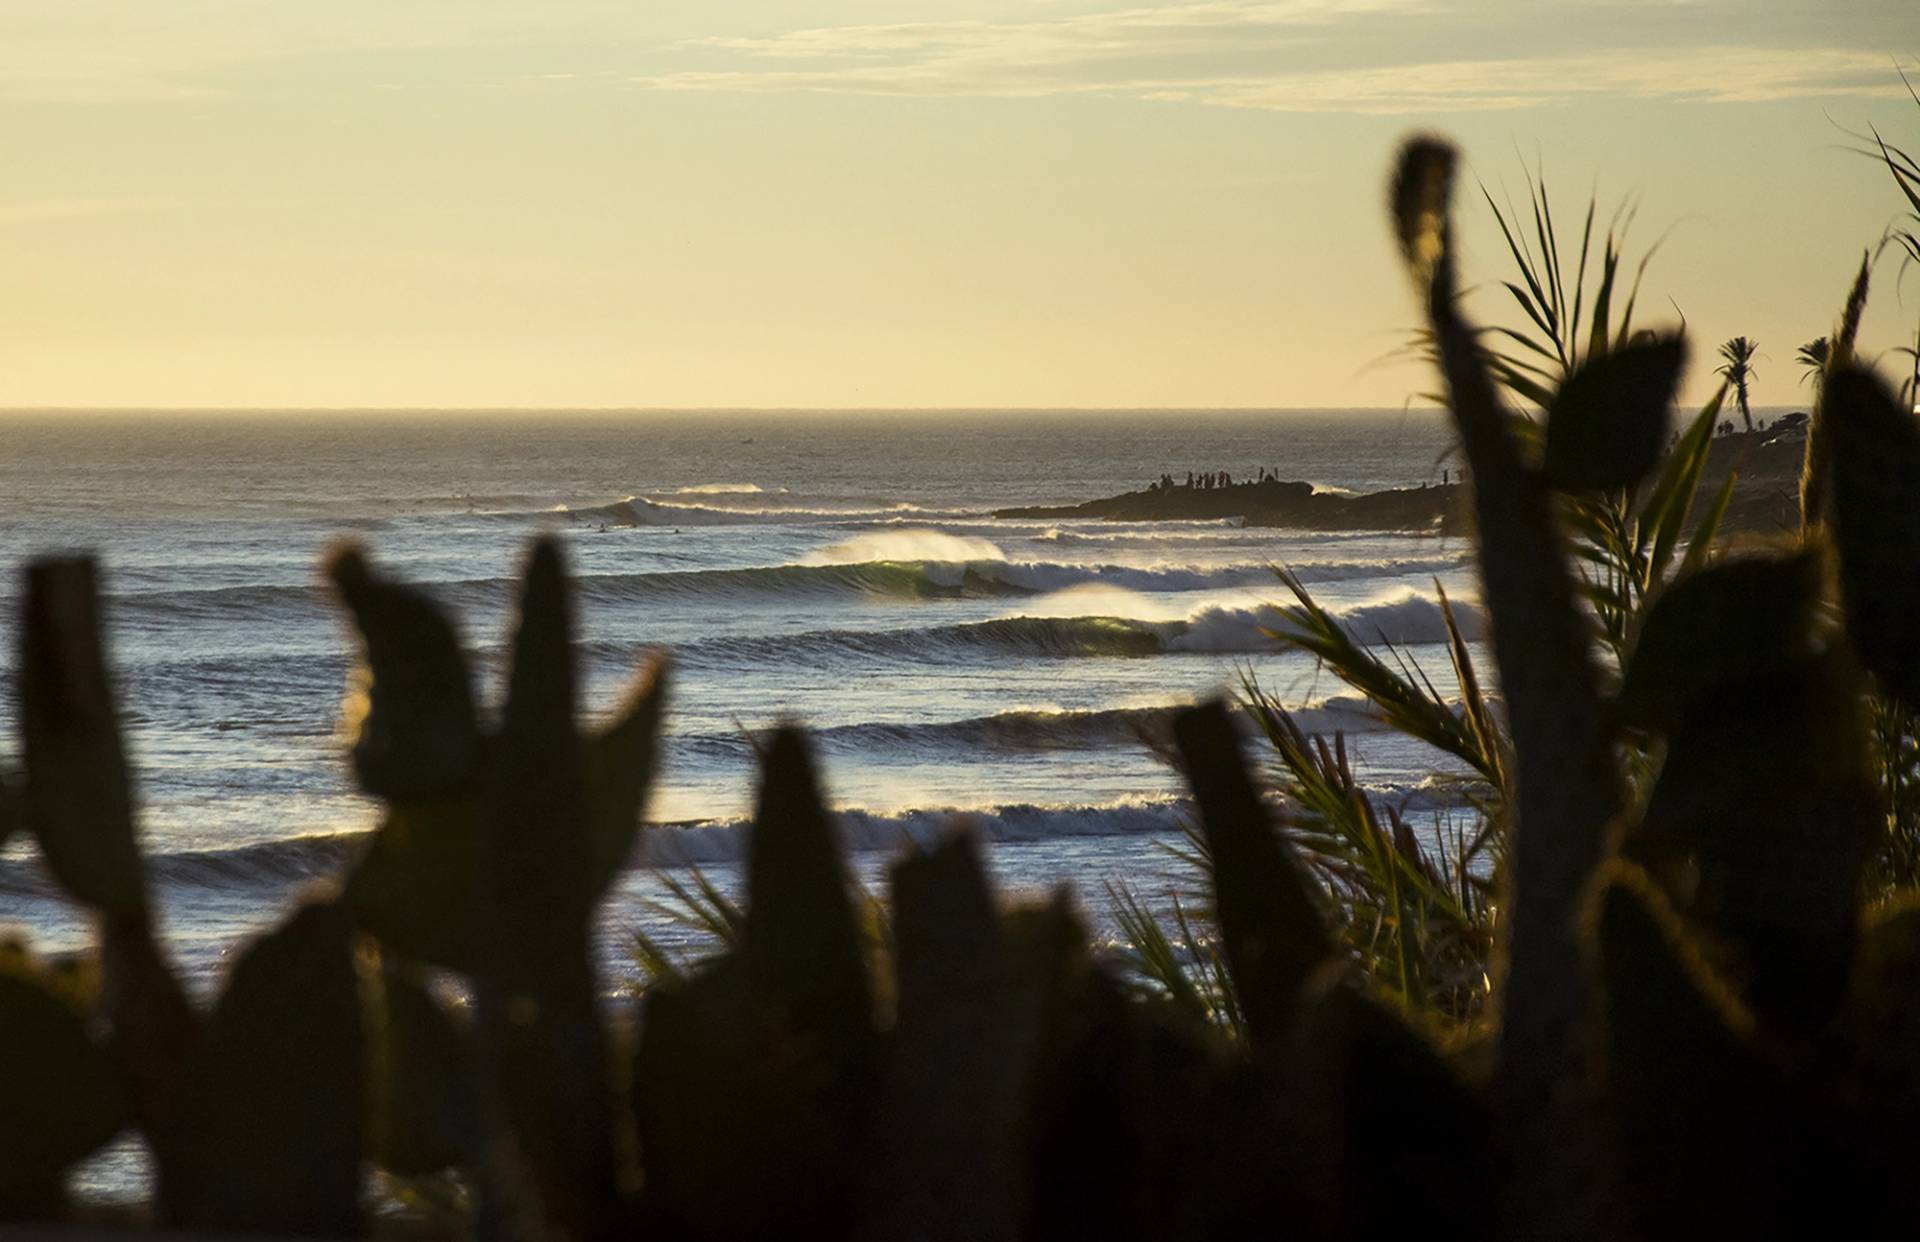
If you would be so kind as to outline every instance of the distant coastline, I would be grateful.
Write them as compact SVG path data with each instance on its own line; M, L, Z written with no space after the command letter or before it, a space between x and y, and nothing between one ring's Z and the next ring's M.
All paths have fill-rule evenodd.
M1250 527L1279 527L1315 531L1417 532L1450 535L1465 533L1471 523L1470 500L1460 482L1448 482L1359 493L1320 489L1309 482L1269 478L1259 481L1212 487L1175 483L1063 505L1005 507L993 511L994 518L1006 520L1209 521L1238 520ZM1804 454L1804 438L1769 429L1720 435L1713 441L1700 489L1704 498L1717 492L1730 472L1739 473L1722 529L1730 533L1760 534L1798 528L1798 481Z
M1241 520L1248 526L1297 528L1311 530L1356 530L1456 532L1464 517L1462 488L1457 484L1440 484L1353 494L1318 489L1306 482L1269 479L1262 482L1207 488L1182 485L1150 488L1066 506L1025 506L994 510L997 519L1154 521Z

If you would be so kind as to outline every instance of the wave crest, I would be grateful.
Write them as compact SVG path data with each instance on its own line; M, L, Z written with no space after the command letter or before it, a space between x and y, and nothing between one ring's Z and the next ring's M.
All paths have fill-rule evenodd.
M583 506L559 506L546 514L497 514L501 517L557 516L576 523L612 527L689 527L749 525L780 525L817 522L846 523L911 515L923 523L930 518L980 516L976 511L931 509L906 502L877 501L836 503L826 498L810 505L786 494L757 492L753 493L699 493L706 496L734 499L734 505L697 503L689 500L658 500L636 494L611 503ZM662 494L678 497L684 493L672 492Z
M282 887L334 875L341 871L370 838L364 831L304 835L222 848L195 849L147 853L142 862L149 880L163 887L182 888ZM37 857L0 860L0 892L39 897L56 896L60 891Z
M995 841L1029 841L1068 836L1104 836L1177 831L1187 801L1174 798L1140 798L1099 805L1010 804L979 809L919 808L884 811L844 808L833 816L847 849L858 852L891 850L911 841L930 842L962 815ZM157 884L168 889L277 890L340 874L371 839L368 831L308 835L223 848L151 853L144 860L148 876ZM729 819L650 825L642 832L635 860L648 865L729 862L744 858L749 820ZM57 897L60 891L37 858L0 859L0 893L39 898Z
M1165 731L1173 715L1188 704L1168 703L1143 706L1073 709L1050 707L1022 707L980 716L938 721L869 721L810 730L813 741L824 753L853 755L866 750L955 751L966 755L987 751L1019 752L1085 750L1134 745ZM1384 729L1368 702L1356 696L1331 696L1291 710L1294 719L1309 733L1362 733ZM709 759L741 759L754 753L753 735L737 730L731 732L684 734L673 743ZM1254 725L1240 717L1241 726L1251 734Z
M889 851L911 843L929 845L959 821L967 822L986 839L996 842L1025 842L1072 837L1091 837L1178 832L1192 805L1181 797L1123 799L1113 803L1066 805L1019 803L979 808L915 808L892 811L842 810L835 816L845 847L854 852ZM643 833L641 856L650 864L664 866L733 862L744 858L750 821L739 819L656 826Z

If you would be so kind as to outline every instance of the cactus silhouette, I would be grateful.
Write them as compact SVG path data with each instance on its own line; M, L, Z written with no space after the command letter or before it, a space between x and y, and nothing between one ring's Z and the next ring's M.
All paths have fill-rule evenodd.
M1756 1155L1779 1160L1773 1149L1792 1140L1781 1128L1781 1076L1756 1041L1754 1017L1710 967L1704 951L1648 875L1630 864L1616 862L1598 880L1589 915L1604 996L1603 1036L1607 1114L1617 1139L1611 1146L1630 1230L1639 1235L1679 1238L1743 1227L1758 1233L1773 1232L1751 1179Z
M1638 482L1653 470L1667 442L1671 408L1687 358L1683 338L1651 336L1610 352L1591 357L1570 374L1556 392L1547 417L1544 468L1554 487L1567 490L1625 488Z
M1576 605L1574 581L1544 478L1522 460L1471 326L1459 314L1449 212L1456 157L1450 146L1417 138L1402 153L1390 193L1395 231L1426 308L1473 490L1484 593L1513 740L1511 916L1507 919L1498 1090L1512 1167L1505 1228L1522 1236L1537 1236L1587 1178L1569 1098L1582 1064L1579 1029L1590 1004L1572 917L1581 891L1604 854L1606 828L1620 810L1622 792L1600 706L1591 621Z
M1216 701L1177 717L1174 737L1197 799L1200 821L1216 863L1218 917L1227 960L1238 985L1237 994L1252 1042L1281 1044L1290 1036L1309 976L1333 955L1332 941L1317 906L1318 895L1279 841L1266 809L1245 770L1232 724L1224 705Z
M856 1144L872 1083L875 1029L868 969L841 860L804 740L797 731L781 730L770 742L751 834L746 922L739 950L708 965L681 986L656 988L647 997L632 1075L636 1124L647 1172L644 1212L664 1226L698 1236L746 1238L776 1229L851 1225ZM737 1182L743 1175L757 1187L753 1196L738 1195Z
M1920 479L1920 430L1911 414L1900 409L1891 391L1868 372L1846 366L1833 371L1823 391L1825 434L1829 442L1833 526L1848 633L1863 662L1889 691L1910 707L1920 703L1920 656L1912 641L1911 626L1920 595L1920 520L1911 503Z
M377 971L377 992L367 1010L369 1034L365 1072L371 1101L367 1139L369 1156L383 1168L403 1176L430 1174L444 1169L474 1167L482 1150L476 1086L476 1069L471 1024L439 998L421 967L402 958L384 956Z
M893 876L898 1002L894 1047L879 1100L868 1235L894 1237L902 1230L929 1230L940 1237L1015 1237L1026 1210L1019 1160L1031 1141L1021 1107L1035 1068L1043 1006L1037 1001L1042 980L1023 976L1021 953L998 911L972 837L963 833L896 865Z
M135 833L133 792L106 666L95 565L87 558L47 558L28 565L20 661L20 730L27 785L18 803L53 876L70 897L91 910L98 924L103 978L102 1008L112 1031L110 1045L125 1085L132 1113L165 1167L174 1145L177 1086L187 1058L198 1039L198 1022L155 940Z
M74 996L75 987L20 951L0 951L0 1063L4 1065L5 1116L0 1117L0 1221L56 1218L64 1212L65 1190L60 1177L67 1166L97 1150L126 1124L126 1104L110 1054L87 1033L87 996Z
M358 626L364 657L345 713L347 730L353 734L350 756L360 784L368 793L395 802L409 802L457 793L469 787L480 761L481 737L468 671L453 628L437 608L415 590L376 579L362 551L349 545L332 555L325 569Z
M360 1225L362 1046L359 987L353 961L351 922L342 903L329 901L302 906L283 926L257 940L235 966L185 1072L179 1103L176 1148L163 1168L160 1193L167 1221L175 1225L219 1231L342 1235L357 1232Z

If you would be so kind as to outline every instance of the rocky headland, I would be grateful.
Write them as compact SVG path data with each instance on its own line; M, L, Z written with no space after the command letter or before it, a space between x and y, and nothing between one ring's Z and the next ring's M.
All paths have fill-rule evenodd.
M1197 521L1238 520L1246 525L1332 531L1393 531L1459 534L1471 525L1471 500L1461 482L1429 484L1364 493L1322 490L1307 482L1268 478L1261 481L1209 487L1164 483L1135 491L1068 505L1011 507L993 511L996 518L1027 520ZM1732 471L1739 475L1723 526L1727 532L1765 534L1798 528L1798 481L1804 454L1804 435L1772 429L1719 436L1713 441L1694 510L1701 514Z

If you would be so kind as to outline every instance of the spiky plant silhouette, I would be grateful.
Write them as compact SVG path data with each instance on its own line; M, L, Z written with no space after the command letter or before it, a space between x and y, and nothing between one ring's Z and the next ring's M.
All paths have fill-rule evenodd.
M1903 271L1907 264L1920 263L1920 161L1906 149L1883 138L1877 130L1872 130L1874 148L1891 175L1899 192L1910 209L1902 224L1890 232L1889 241L1903 252ZM1907 357L1910 365L1900 393L1902 401L1910 406L1920 406L1920 328L1916 328L1913 344L1899 347L1895 352ZM1916 106L1920 108L1920 94L1902 71L1901 78Z

